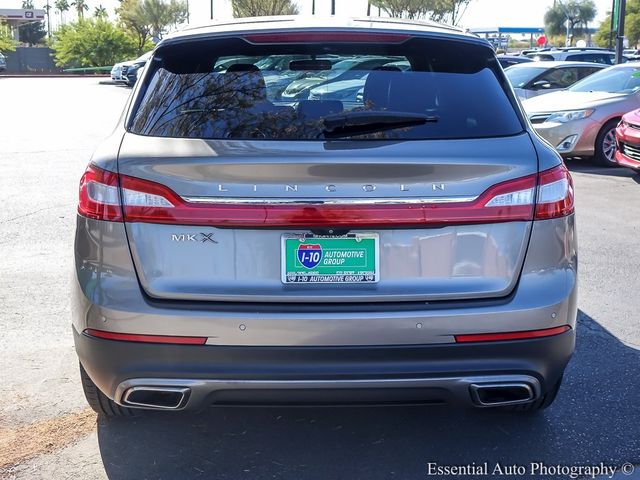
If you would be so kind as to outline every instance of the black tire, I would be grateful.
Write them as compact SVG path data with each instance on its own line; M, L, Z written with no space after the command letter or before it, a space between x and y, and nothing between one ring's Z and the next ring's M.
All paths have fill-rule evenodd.
M539 399L533 402L507 407L507 411L523 413L533 413L541 411L552 405L558 394L562 381L562 376L559 381Z
M609 157L612 151L614 156L616 150L615 137L615 129L619 123L619 119L614 119L605 124L600 131L596 139L594 162L598 165L604 167L613 167L618 166L613 159L613 157ZM613 150L611 150L611 140L613 140Z
M82 386L87 401L90 406L97 414L109 417L127 417L139 415L141 411L120 406L101 392L91 379L81 364L80 365L80 371Z

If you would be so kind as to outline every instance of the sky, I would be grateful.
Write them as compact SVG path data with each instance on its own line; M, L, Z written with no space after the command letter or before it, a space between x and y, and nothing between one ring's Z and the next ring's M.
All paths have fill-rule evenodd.
M549 6L553 4L553 0L472 0L460 24L466 28L482 27L509 26L516 27L542 27L544 13ZM366 15L367 0L336 0L337 15L354 16ZM210 21L210 0L188 0L189 4L192 24L200 24ZM214 16L219 19L227 19L231 17L231 0L213 0L214 8ZM598 15L594 26L598 26L600 22L611 8L612 0L595 0L598 11ZM92 9L100 4L107 8L111 13L117 4L118 0L87 0L88 4ZM331 0L316 0L316 13L323 15L330 15ZM0 8L19 8L22 0L0 0ZM302 13L311 14L312 0L297 0ZM35 6L39 8L46 4L46 0L34 0ZM373 9L372 14L377 13L377 9ZM49 0L51 4L55 0Z

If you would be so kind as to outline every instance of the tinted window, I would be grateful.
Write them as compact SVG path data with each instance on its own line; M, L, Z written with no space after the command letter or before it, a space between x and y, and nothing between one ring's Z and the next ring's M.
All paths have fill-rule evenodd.
M595 63L608 64L610 65L614 63L614 56L610 54L602 53L584 53L582 54L576 54L568 55L566 59L568 61L581 61Z
M640 67L612 67L597 72L572 86L570 91L583 92L598 91L614 93L634 93L640 89Z
M528 66L526 67L516 67L505 70L505 74L514 88L524 88L528 83L536 78L547 70L547 67L537 66Z
M492 51L484 46L459 42L413 38L401 44L368 43L254 44L236 38L185 43L159 47L130 126L132 132L144 135L217 139L266 139L321 140L335 137L336 123L345 119L349 128L340 128L340 138L361 139L430 139L475 138L512 135L522 132L522 125L504 89L502 73ZM413 121L400 125L397 120L408 119Z
M579 80L580 79L581 80L591 75L596 72L597 72L603 69L599 67L578 67Z
M543 81L549 83L551 89L562 89L571 86L579 80L577 68L571 67L567 68L559 68L551 70L543 75L535 81Z
M535 61L554 61L555 59L552 55L546 54L531 54L527 56L529 56Z

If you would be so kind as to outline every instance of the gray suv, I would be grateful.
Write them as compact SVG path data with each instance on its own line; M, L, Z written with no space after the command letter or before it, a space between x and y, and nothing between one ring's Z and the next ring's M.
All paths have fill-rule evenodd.
M489 43L451 27L386 19L322 20L285 17L187 30L159 43L135 88L117 129L95 153L80 182L73 289L73 332L87 401L102 415L130 415L140 409L197 410L212 404L449 404L534 411L552 404L575 345L577 259L572 180L559 155L538 137L525 118ZM382 64L367 72L362 96L354 101L301 99L276 101L257 59L292 54L288 67L268 73L293 81L301 76L341 77L327 73L341 63L326 58L384 57ZM389 57L402 59L408 69L386 64Z

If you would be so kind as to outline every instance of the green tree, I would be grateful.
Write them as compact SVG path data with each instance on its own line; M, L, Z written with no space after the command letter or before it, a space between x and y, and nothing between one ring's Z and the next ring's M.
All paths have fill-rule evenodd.
M87 5L85 0L76 0L70 5L75 8L78 18L79 19L85 18L84 17L84 13L89 10L89 6Z
M552 35L559 35L567 32L567 23L568 25L568 40L572 46L575 36L584 34L588 26L589 22L593 21L597 13L597 9L593 0L557 0L554 5L547 10L544 17L545 27L547 34Z
M101 5L103 4L99 4L94 10L94 17L108 17L108 13L106 8Z
M414 19L427 18L437 22L447 23L457 25L468 6L471 0L372 0L371 4L380 8L392 17L396 17Z
M373 0L372 5L380 8L391 17L415 19L427 17L434 9L436 2L435 0Z
M62 27L54 36L52 47L56 64L62 67L88 67L107 66L134 57L138 51L135 39L125 31L112 23L106 18L99 17L88 19L80 19Z
M233 14L235 18L246 17L262 16L285 15L295 15L299 13L298 6L291 0L232 0Z
M640 0L627 0L625 15L625 36L628 38L630 46L637 46L640 41ZM601 46L609 46L610 39L613 37L615 43L616 32L611 32L611 12L608 12L607 16L601 24L598 31L595 36L596 43Z
M15 42L13 38L10 30L8 26L4 22L0 22L0 52L12 51L15 50Z
M61 19L61 23L64 24L65 22L64 14L70 9L70 6L67 0L56 0L54 4L55 8L58 12L60 12Z
M149 49L151 37L161 38L170 27L174 27L184 22L187 17L187 3L182 0L122 0L117 12L121 23L137 40L139 54Z

